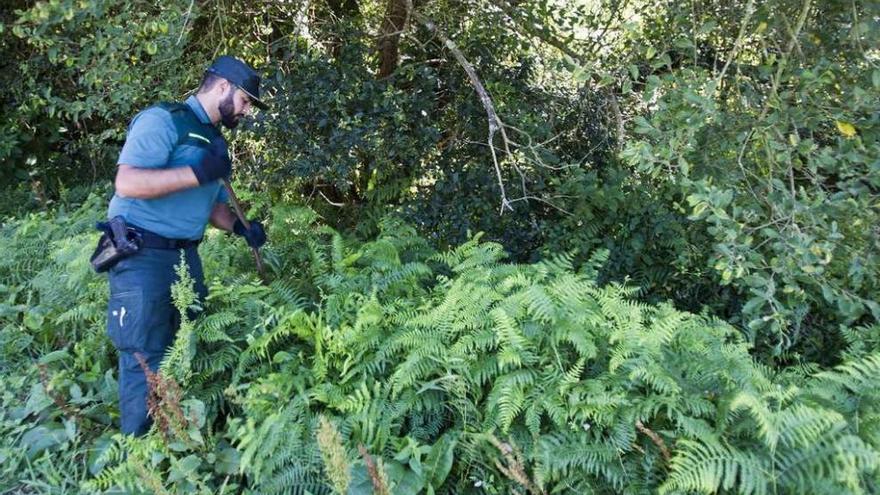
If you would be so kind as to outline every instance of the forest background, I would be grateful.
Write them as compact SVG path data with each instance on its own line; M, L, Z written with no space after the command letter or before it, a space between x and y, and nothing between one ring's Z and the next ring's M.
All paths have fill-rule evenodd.
M0 488L15 493L115 492L294 493L616 493L620 492L875 493L880 489L880 148L880 4L864 0L525 1L321 0L265 1L7 0L0 9L0 214L0 326ZM214 232L202 247L212 295L198 318L185 322L153 391L159 425L142 440L115 436L115 354L104 333L107 282L87 269L127 124L136 112L158 101L181 100L197 86L206 64L227 52L261 69L270 107L230 135L235 185L252 214L267 219L269 284L258 283L246 247ZM184 276L174 299L181 309L194 304Z

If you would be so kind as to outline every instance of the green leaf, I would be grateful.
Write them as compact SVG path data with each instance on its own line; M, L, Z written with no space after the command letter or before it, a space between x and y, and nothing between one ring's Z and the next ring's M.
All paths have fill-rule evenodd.
M33 384L27 401L25 405L25 414L27 415L39 413L49 406L53 403L52 399L48 397L41 382Z
M424 466L425 471L428 473L430 486L438 488L443 484L451 469L454 458L454 449L458 441L448 435L444 435L434 444L425 461Z
M348 489L347 495L373 495L374 489L372 482L367 469L365 465L362 461L358 461L355 465L352 466L350 471L351 475L351 482Z
M707 21L700 26L699 31L700 34L705 34L709 33L713 31L717 28L717 22L713 21Z
M855 127L851 124L847 122L836 120L836 125L839 131L843 136L847 138L851 138L855 136L857 132Z
M195 455L189 455L181 460L173 463L169 476L169 481L176 481L187 478L195 472L201 464L201 460Z
M197 429L204 427L206 418L206 411L205 404L201 401L197 399L188 399L181 402L181 405L185 408L186 416L189 420L193 422Z
M241 452L225 443L219 447L214 465L214 469L217 473L222 474L235 475L239 469L241 457Z
M639 70L638 66L632 64L628 66L628 68L630 75L633 80L638 79L639 75Z
M40 358L39 363L44 365L59 361L64 360L70 357L70 354L65 350L56 350L45 355Z
M766 302L766 298L758 296L752 298L743 306L742 311L745 314L749 315L762 308Z
M385 463L386 471L391 482L394 486L394 495L417 495L423 488L425 484L425 479L414 472L399 462L393 460Z
M111 433L104 433L104 434L92 442L92 447L88 449L87 463L89 472L94 476L95 476L102 471L108 460L104 455L114 444Z
M58 445L67 440L67 433L64 427L55 423L51 423L46 426L42 425L38 426L27 431L22 437L20 441L21 448L27 448L27 455L29 459L33 459L40 453L45 450Z

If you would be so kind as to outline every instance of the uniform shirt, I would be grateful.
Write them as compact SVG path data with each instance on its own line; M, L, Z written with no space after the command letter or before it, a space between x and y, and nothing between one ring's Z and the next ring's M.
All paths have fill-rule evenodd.
M217 202L227 202L228 198L220 180L215 181L155 198L143 199L125 197L116 192L112 198L108 210L108 219L120 215L130 224L172 239L198 239L202 237L212 209ZM159 107L151 107L136 115L129 126L126 140L117 163L142 168L173 168L190 166L199 162L207 151L203 148L185 144L178 146L178 134L169 111ZM210 124L209 117L196 97L191 95L186 101L201 122Z

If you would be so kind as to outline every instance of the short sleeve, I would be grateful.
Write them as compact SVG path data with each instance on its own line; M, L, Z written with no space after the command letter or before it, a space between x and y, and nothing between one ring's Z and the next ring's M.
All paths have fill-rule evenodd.
M158 168L166 166L177 141L177 133L169 112L155 107L143 111L134 117L129 127L127 137L117 163L144 168Z
M228 204L229 202L229 197L225 187L221 184L221 187L219 188L216 200L216 203L223 203Z

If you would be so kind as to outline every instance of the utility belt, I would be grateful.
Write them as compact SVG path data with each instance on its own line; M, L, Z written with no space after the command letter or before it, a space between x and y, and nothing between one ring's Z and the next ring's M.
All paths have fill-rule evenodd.
M168 249L187 249L193 247L197 247L200 243L202 239L193 240L191 239L175 239L167 238L162 236L138 227L128 227L140 235L142 242L141 248Z
M107 222L97 222L96 227L103 232L90 261L95 271L99 273L105 272L121 260L133 255L143 248L161 249L186 249L198 246L202 239L171 239L136 226L127 225L122 216L117 216Z

